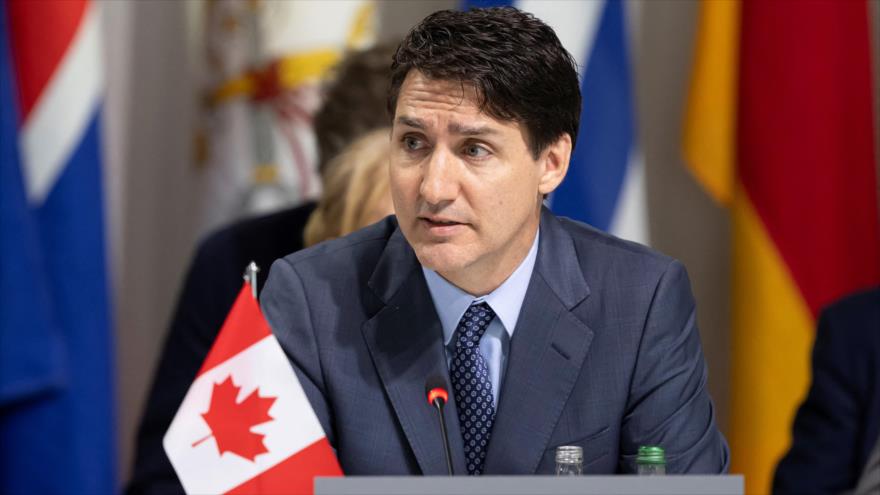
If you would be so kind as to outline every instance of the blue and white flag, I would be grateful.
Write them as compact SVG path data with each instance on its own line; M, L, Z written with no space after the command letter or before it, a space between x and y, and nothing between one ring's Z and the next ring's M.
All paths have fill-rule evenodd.
M629 39L624 3L619 0L571 1L535 0L520 0L511 2L470 0L463 3L463 8L511 5L534 15L553 28L563 45L578 63L583 101L578 136L567 177L549 200L555 213L583 221L620 237L645 244L649 243L644 172L644 164L637 145L635 111L629 49Z
M116 491L116 450L111 325L106 264L99 129L102 88L100 25L96 6L87 0L59 2L0 1L0 493L112 493Z

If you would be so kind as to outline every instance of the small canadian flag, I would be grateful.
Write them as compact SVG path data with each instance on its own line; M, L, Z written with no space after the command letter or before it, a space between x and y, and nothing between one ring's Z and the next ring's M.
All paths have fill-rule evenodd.
M330 444L287 358L260 311L249 284L245 283L213 346L164 437L164 448L186 492L191 494L226 493L312 493L314 476L338 476L342 473Z

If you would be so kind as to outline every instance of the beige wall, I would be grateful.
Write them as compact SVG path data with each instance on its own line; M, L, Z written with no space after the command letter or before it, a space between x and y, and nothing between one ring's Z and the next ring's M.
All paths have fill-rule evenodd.
M150 383L157 354L164 338L166 323L176 296L181 274L188 262L195 239L191 202L194 183L192 160L193 115L195 110L193 59L190 52L187 2L126 2L104 1L103 5L107 44L107 98L104 116L110 232L117 346L120 450L119 462L123 478L128 477L135 426L140 416L144 394Z
M698 3L668 0L640 1L641 12L634 64L638 102L640 139L646 162L651 236L653 247L681 260L688 269L697 303L698 321L709 371L709 388L716 405L720 427L726 431L727 418L729 367L728 337L729 325L728 283L729 279L729 224L726 212L715 205L688 173L682 160L680 135L691 61Z
M194 180L191 163L199 41L198 23L202 2L107 2L105 22L110 40L107 107L109 211L113 249L119 378L121 464L127 477L135 429L182 276L196 241L191 210ZM709 387L716 404L721 428L726 430L729 374L728 332L729 224L726 212L715 206L686 172L680 153L680 132L698 3L691 1L670 0L628 1L635 41L633 47L640 140L646 164L651 236L654 247L683 261L689 270L698 306L698 318L710 375ZM397 38L428 12L458 4L455 0L434 0L422 2L384 2L379 9L382 38ZM875 22L880 11L877 1L872 1Z

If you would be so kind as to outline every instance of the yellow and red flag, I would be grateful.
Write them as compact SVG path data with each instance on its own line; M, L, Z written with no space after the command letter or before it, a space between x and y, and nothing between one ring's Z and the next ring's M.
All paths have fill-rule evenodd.
M740 2L733 0L702 2L695 63L684 133L684 154L693 173L715 199L731 208L733 249L731 421L729 431L733 472L745 474L748 493L769 493L774 467L790 444L791 426L796 408L805 396L809 381L809 357L816 316L822 307L845 294L880 282L880 253L868 14L866 2Z

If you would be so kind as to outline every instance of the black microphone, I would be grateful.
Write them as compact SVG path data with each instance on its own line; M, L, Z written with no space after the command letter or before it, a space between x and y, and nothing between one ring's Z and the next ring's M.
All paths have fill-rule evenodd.
M428 402L431 406L435 407L438 413L440 429L444 444L444 449L447 465L448 473L451 477L454 474L446 425L443 409L448 399L448 393L445 381L441 376L435 375L428 378L426 382L426 394Z

